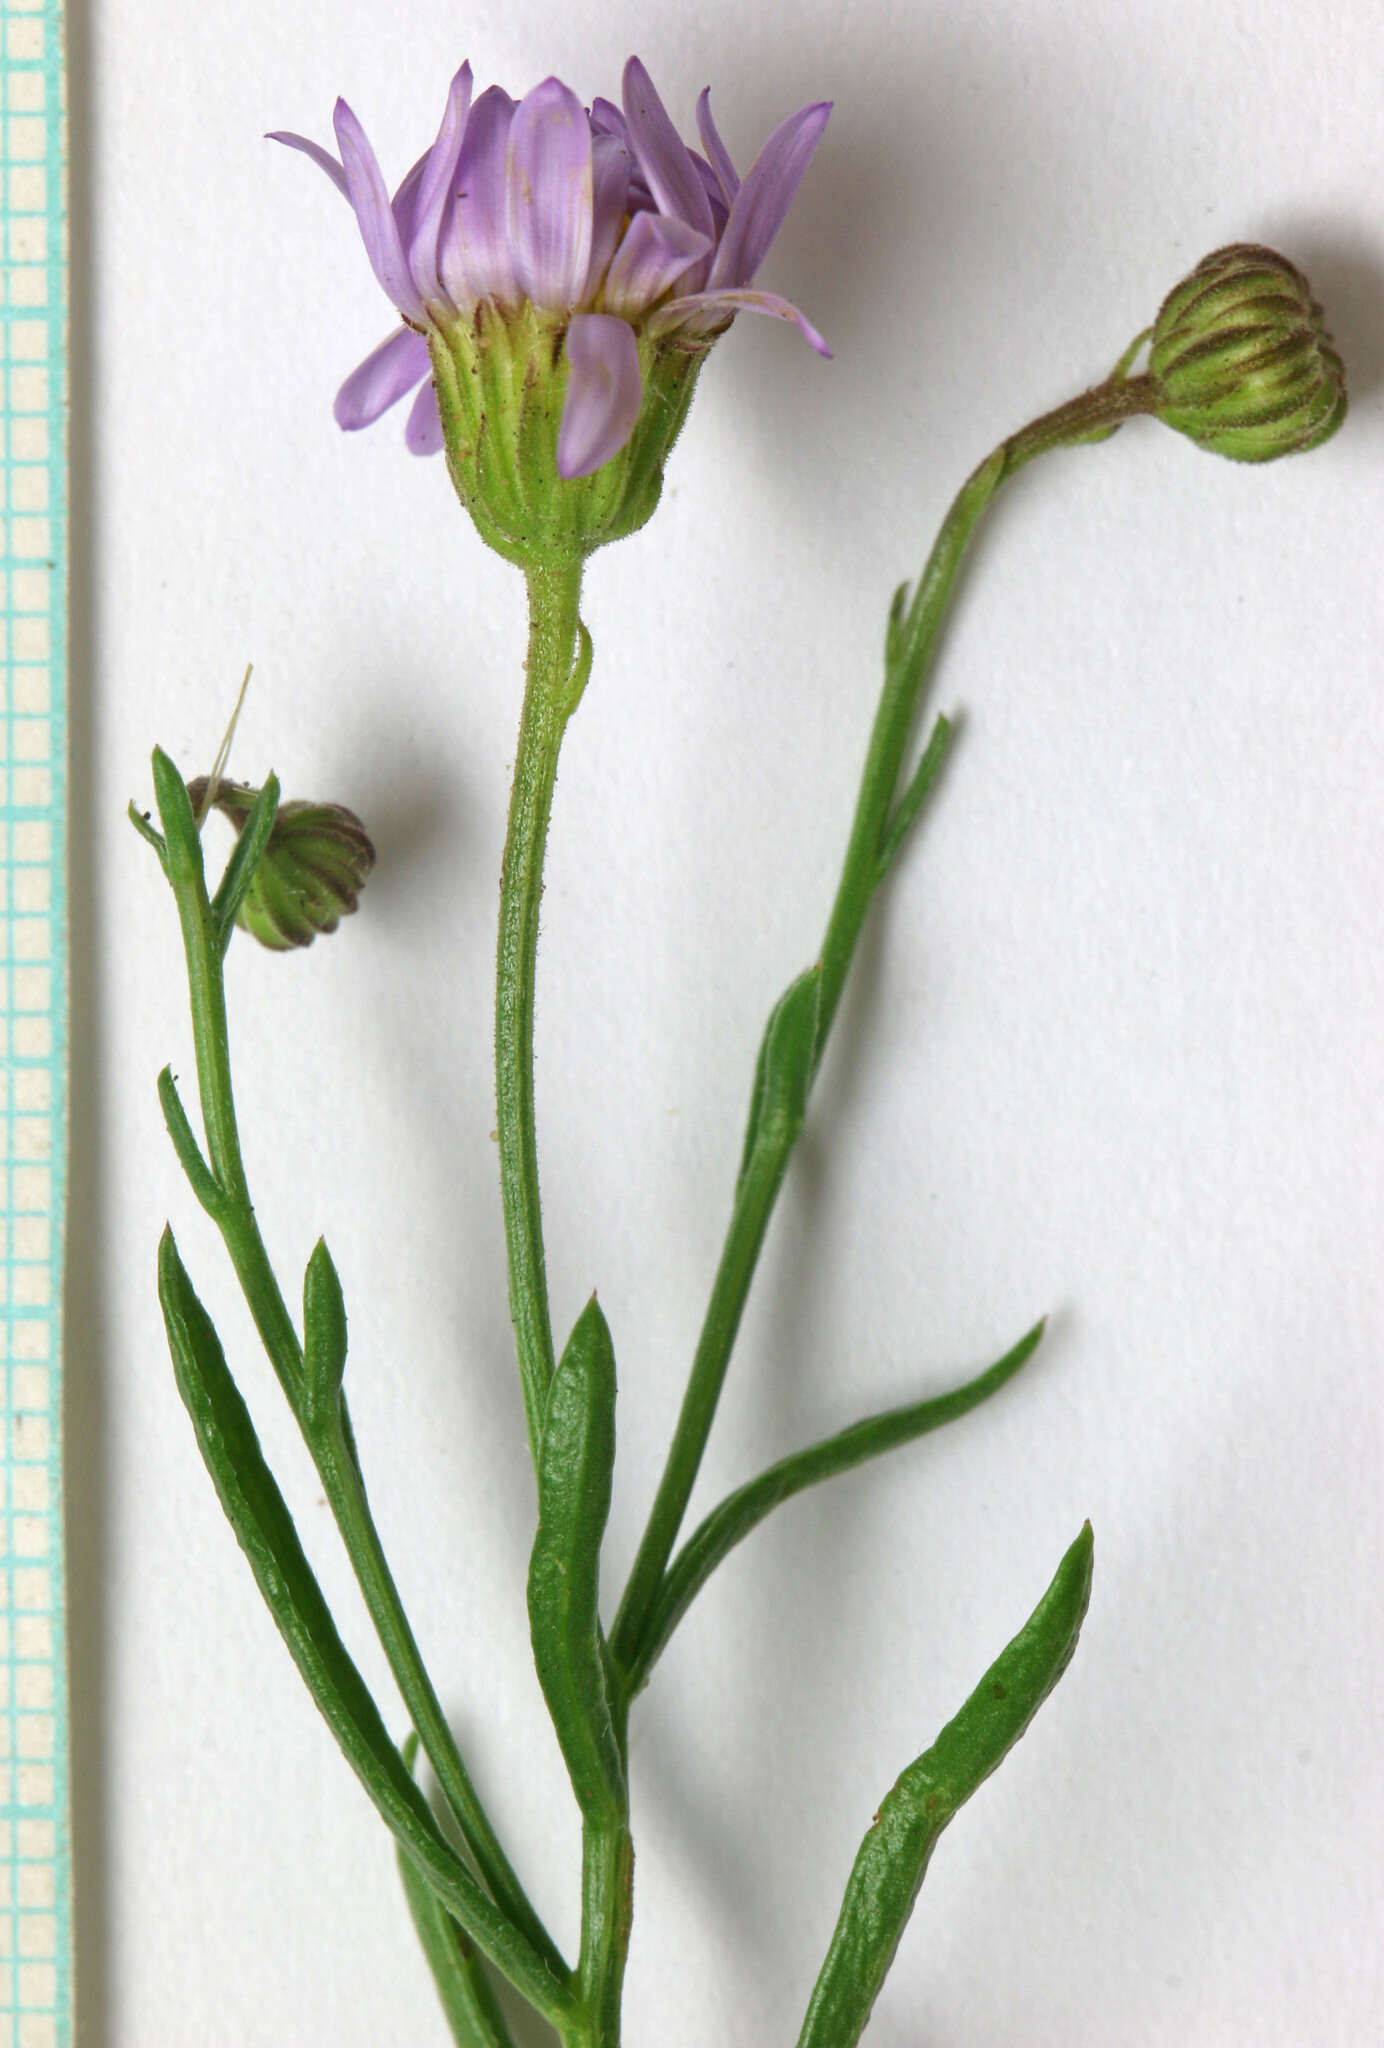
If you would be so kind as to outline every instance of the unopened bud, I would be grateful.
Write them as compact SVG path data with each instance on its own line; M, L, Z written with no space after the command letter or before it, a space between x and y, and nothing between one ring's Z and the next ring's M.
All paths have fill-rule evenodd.
M1347 407L1344 365L1323 325L1322 313L1303 274L1285 258L1266 247L1236 243L1209 254L1166 298L1153 329L1148 365L1157 416L1204 448L1241 461L1263 461L1317 447L1338 429Z
M308 946L317 935L334 931L341 918L357 909L359 893L375 861L374 848L359 818L343 805L295 800L280 804L266 845L236 915L236 921L262 944L276 951ZM210 803L241 832L260 792L248 785L218 780ZM194 812L200 815L207 796L207 778L198 778L187 787Z

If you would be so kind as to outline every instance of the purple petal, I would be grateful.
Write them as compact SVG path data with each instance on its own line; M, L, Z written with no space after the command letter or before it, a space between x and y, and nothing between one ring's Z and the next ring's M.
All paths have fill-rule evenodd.
M557 448L558 475L572 479L591 474L625 446L638 418L642 399L642 381L635 335L627 322L606 314L575 315L567 329L566 344L570 373Z
M416 287L425 301L436 296L439 290L438 263L439 234L445 207L454 187L454 173L471 100L472 72L468 62L453 77L437 138L425 161L417 194L408 249L410 270Z
M610 135L629 148L628 132L624 116L620 109L607 99L597 97L592 104L589 117L594 135Z
M405 175L396 190L391 204L401 243L407 251L412 239L419 190L431 151L425 151Z
M653 315L648 324L651 335L680 329L693 335L706 334L741 311L762 313L794 322L817 353L830 360L832 353L820 334L798 309L780 295L741 288L726 288L695 293L670 301Z
M387 295L405 317L421 325L426 316L408 269L398 225L376 157L355 115L343 100L338 100L333 118L350 200L355 210L369 260Z
M690 155L678 135L641 61L632 56L626 64L623 83L624 108L634 153L660 211L678 217L705 234L713 235L713 221L709 199Z
M711 249L711 238L686 224L683 220L646 212L635 215L609 268L605 288L605 302L610 311L633 318L670 289L676 280Z
M444 444L443 434L433 381L430 377L420 390L410 411L405 430L405 441L409 452L419 456L430 456L441 452Z
M592 151L593 181L593 221L591 256L582 297L587 303L598 291L617 246L626 215L632 158L625 144L613 135L598 133L593 136Z
M443 226L439 256L441 286L459 310L468 310L478 300L489 297L507 305L518 299L507 229L506 166L508 143L515 105L503 88L491 87L477 99L469 114L456 169L457 204Z
M710 109L710 90L707 86L699 96L696 113L699 133L708 157L713 167L727 206L732 204L740 187L740 179L718 130Z
M592 138L585 111L572 91L552 76L528 93L516 108L510 130L506 178L510 245L519 286L541 311L561 312L578 304L587 275L592 245L593 183Z
M420 381L429 371L428 346L422 337L409 328L398 328L369 355L344 381L333 403L333 417L344 431L356 431L373 423Z
M713 233L718 237L724 229L728 216L729 209L716 172L708 162L698 152L689 152L710 204L714 223Z
M289 131L271 131L266 137L305 154L325 172L343 195L349 199L346 177L341 165L325 148L310 139Z
M830 115L831 103L823 102L806 107L780 125L768 139L737 194L708 279L710 288L746 286L752 281L786 215Z

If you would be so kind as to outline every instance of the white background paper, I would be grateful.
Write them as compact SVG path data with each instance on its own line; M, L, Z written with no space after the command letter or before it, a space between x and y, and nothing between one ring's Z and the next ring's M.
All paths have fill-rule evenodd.
M421 2048L445 2037L379 1827L293 1673L215 1501L174 1388L154 1299L154 1247L166 1216L215 1315L353 1649L402 1726L315 1486L213 1237L168 1152L152 1083L168 1058L192 1090L173 906L122 814L159 740L191 774L209 765L247 658L257 664L233 767L360 810L380 848L361 914L333 940L284 961L237 941L229 969L237 1077L256 1201L290 1295L319 1231L338 1259L351 1317L350 1397L380 1526L477 1778L559 1940L575 1942L577 1825L528 1657L523 1591L533 1500L506 1314L489 1055L492 924L523 649L522 591L390 421L352 438L331 425L334 386L392 322L342 203L312 167L258 139L280 125L325 138L342 91L396 178L432 135L456 63L520 92L554 69L589 100L637 48L686 134L703 84L742 163L788 111L826 95L837 110L763 280L801 302L837 351L824 365L777 323L741 321L713 355L653 525L592 563L585 602L597 661L558 779L539 977L539 1137L556 1328L599 1286L620 1357L620 1455L605 1584L612 1605L643 1522L721 1238L762 1018L820 939L874 704L885 610L966 472L1002 434L1102 375L1176 279L1221 242L1267 239L1307 268L1351 365L1353 414L1327 450L1261 470L1210 459L1151 422L1037 466L1007 491L967 574L933 695L964 727L945 787L872 923L768 1247L696 1504L816 1434L979 1369L1049 1309L1049 1341L1018 1383L952 1431L781 1510L704 1593L635 1714L637 1913L626 2000L630 2048L753 2048L794 2039L859 1838L881 1798L1026 1615L1084 1516L1096 1525L1096 1594L1076 1662L1026 1740L944 1838L868 2037L873 2048L1367 2044L1383 2038L1379 1381L1384 1353L1383 821L1384 27L1375 0L1122 0L1122 4L592 6L116 1L73 25L77 248L77 501L90 581L78 596L73 857L77 1070L69 1401L82 2039L91 2048Z

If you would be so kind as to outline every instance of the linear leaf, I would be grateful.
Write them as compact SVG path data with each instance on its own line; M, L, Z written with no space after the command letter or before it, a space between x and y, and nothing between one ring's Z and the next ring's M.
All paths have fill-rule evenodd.
M1027 1362L1039 1345L1046 1325L1041 1320L1002 1358L978 1376L944 1393L869 1417L778 1462L722 1500L698 1526L669 1567L651 1617L636 1668L631 1675L631 1692L638 1692L685 1612L719 1564L774 1508L805 1489L906 1444L970 1412L1002 1388Z
M481 1956L455 1920L449 1915L404 1848L396 1846L396 1861L409 1912L457 2048L513 2048L512 2038L487 1976Z
M408 1908L457 2048L515 2048L480 1954L455 1920L450 1916L403 1847L396 1847L397 1868ZM419 1745L417 1734L411 1734L403 1747L404 1762L412 1772Z
M779 1141L785 1126L795 1135L802 1122L815 1065L821 982L821 965L815 965L797 976L777 1001L769 1017L758 1054L736 1189L743 1181L758 1143L771 1128Z
M220 1223L227 1211L227 1197L207 1163L187 1117L170 1067L166 1065L157 1078L157 1092L171 1141L191 1187L203 1209Z
M937 782L948 755L954 731L952 723L942 714L935 721L925 748L911 779L897 803L882 833L876 868L876 887L885 878L897 857L905 840Z
M204 873L201 843L196 820L183 777L169 756L160 747L155 747L151 759L156 800L164 830L167 875L174 885L195 879L201 884Z
M167 851L164 838L153 825L148 815L138 809L132 799L126 809L129 820L141 837L151 846L158 858L163 871L167 876Z
M319 1238L307 1265L304 1282L304 1412L309 1432L330 1425L340 1411L340 1397L347 1353L347 1321L341 1284L324 1239Z
M1088 1522L1060 1562L1054 1579L1026 1625L996 1660L958 1715L942 1730L932 1747L907 1768L886 1797L857 1854L833 1938L807 2012L797 2048L852 2048L859 2041L914 1905L936 1841L955 1813L1002 1761L1054 1687L1073 1655L1090 1596L1094 1539Z
M249 815L239 827L237 839L212 902L212 910L220 931L223 952L229 942L238 912L251 885L273 828L279 808L280 784L272 771L257 796Z
M247 1408L227 1368L219 1339L183 1267L170 1230L165 1230L159 1252L159 1291L177 1382L214 1484L271 1613L310 1693L381 1817L447 1907L525 1996L549 2017L568 2008L570 1996L471 1876L442 1837L432 1813L390 1739L371 1694L342 1642L276 1482L264 1460Z
M535 1664L582 1816L606 1821L623 1816L626 1804L625 1777L610 1704L598 1606L600 1548L610 1507L615 1444L616 1371L609 1329L594 1295L575 1325L550 1385L538 1469L538 1525L529 1568L528 1607Z

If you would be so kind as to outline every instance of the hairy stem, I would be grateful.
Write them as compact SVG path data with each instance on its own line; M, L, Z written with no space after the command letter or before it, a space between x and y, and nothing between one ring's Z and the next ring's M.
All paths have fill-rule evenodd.
M526 676L501 877L495 1012L497 1125L511 1315L531 1454L536 1468L554 1352L546 1280L534 1112L534 1032L535 976L544 857L561 740L584 679L578 651L581 564L560 563L527 571L530 623Z

